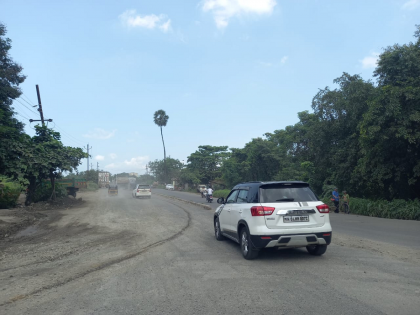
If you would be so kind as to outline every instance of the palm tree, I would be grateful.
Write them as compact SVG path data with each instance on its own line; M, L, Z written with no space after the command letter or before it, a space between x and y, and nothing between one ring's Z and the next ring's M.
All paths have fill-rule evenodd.
M166 126L166 125L168 121L169 117L164 110L157 110L154 114L154 123L160 127L162 140L164 151L164 160L165 176L165 180L167 180L166 175L166 152L163 135L162 127Z

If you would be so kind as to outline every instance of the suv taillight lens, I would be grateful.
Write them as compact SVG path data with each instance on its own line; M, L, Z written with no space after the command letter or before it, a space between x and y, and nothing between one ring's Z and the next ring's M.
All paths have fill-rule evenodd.
M329 205L323 204L321 205L316 206L316 207L320 213L329 213L329 209L330 210L328 206Z
M137 189L137 192L140 192L140 189Z
M270 215L274 212L275 208L273 207L255 206L254 205L251 209L251 212L252 216L265 216Z

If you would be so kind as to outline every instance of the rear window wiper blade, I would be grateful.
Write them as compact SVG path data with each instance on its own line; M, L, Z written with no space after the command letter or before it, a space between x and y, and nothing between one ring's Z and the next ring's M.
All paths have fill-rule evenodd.
M294 198L284 198L276 200L277 201L294 201Z

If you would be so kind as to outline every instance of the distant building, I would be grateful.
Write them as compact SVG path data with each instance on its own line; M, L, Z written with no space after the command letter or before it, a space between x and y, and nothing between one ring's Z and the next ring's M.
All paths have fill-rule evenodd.
M133 176L138 177L138 173L134 172L132 172L128 174L130 175L128 176Z

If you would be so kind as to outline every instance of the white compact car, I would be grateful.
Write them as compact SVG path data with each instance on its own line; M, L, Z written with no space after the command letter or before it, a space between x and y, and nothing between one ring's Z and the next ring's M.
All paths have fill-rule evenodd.
M171 184L167 184L165 188L167 190L174 190L174 186Z
M296 181L279 181L277 182L254 182L242 183L235 186L226 199L220 197L217 202L223 204L217 208L214 215L214 229L216 239L220 241L228 238L240 244L242 254L245 259L253 259L257 257L260 250L266 248L278 248L305 247L311 255L321 255L326 252L327 246L331 243L332 231L329 216L329 207L319 200L310 188L308 183Z
M140 184L136 186L136 187L132 192L132 197L135 198L151 198L151 189L150 185L144 185Z

